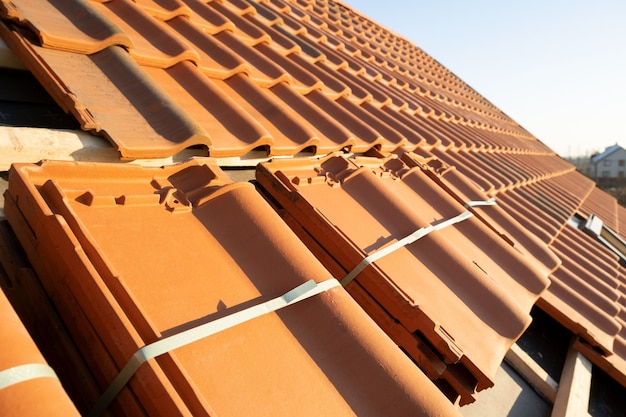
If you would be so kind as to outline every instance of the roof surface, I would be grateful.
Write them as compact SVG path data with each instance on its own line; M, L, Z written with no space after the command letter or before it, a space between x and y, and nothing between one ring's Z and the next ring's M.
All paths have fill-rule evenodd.
M413 149L419 145L490 148L517 147L547 150L523 129L417 47L381 27L339 2L233 1L177 2L115 0L107 2L75 1L49 2L2 2L6 24L1 33L63 108L76 116L84 129L95 131L109 138L126 158L169 156L190 145L206 145L211 156L242 156L256 149L271 155L292 155L304 151L318 155L345 149L361 153L373 147L389 151L400 145ZM433 127L441 120L454 122L444 130ZM476 137L470 144L462 138L469 135Z
M382 27L341 2L322 0L196 0L0 1L0 34L63 109L74 115L84 129L106 136L124 159L169 157L191 146L203 148L210 158L162 169L54 162L12 168L5 212L35 270L65 322L80 318L68 331L86 357L92 378L103 390L136 349L187 323L221 315L222 309L276 297L308 279L345 278L362 261L413 234L420 238L367 264L352 281L293 306L201 343L216 352L244 342L268 354L235 355L244 370L220 387L197 373L228 374L222 366L188 349L151 363L120 397L119 402L150 413L163 404L150 401L148 393L157 386L169 410L214 410L233 416L263 396L262 372L293 395L321 395L332 408L327 414L388 414L389 406L426 408L425 414L456 414L435 386L453 402L465 404L480 398L480 390L490 387L503 356L528 325L535 304L576 335L575 347L626 387L626 272L617 253L583 228L592 214L617 236L626 239L626 209L505 114L411 42ZM257 168L258 190L248 184L230 184L213 157L265 158ZM375 386L344 384L344 365L376 378ZM282 352L302 373L293 382L269 353ZM232 404L236 387L249 386L249 404ZM354 408L354 396L377 402L364 410ZM411 365L384 333L405 350L419 368ZM281 400L279 413L291 413L292 402ZM263 329L272 328L282 339L268 340ZM254 413L278 414L259 404ZM386 373L371 364L384 360ZM315 380L315 394L303 389ZM65 270L58 280L50 270Z

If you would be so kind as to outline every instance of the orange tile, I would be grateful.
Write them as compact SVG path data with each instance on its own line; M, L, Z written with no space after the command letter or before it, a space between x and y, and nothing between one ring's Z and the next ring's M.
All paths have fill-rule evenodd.
M626 286L622 285L619 287L620 297L617 304L620 310L617 317L617 322L621 325L621 329L617 334L614 341L612 354L606 355L598 351L598 349L581 337L576 340L575 347L578 349L597 366L602 369L619 383L626 386L626 312ZM624 268L619 266L618 273L620 277L620 281L624 282Z
M242 73L251 71L247 62L233 51L229 50L224 44L219 41L219 36L208 34L201 25L193 24L189 19L182 17L176 17L166 23L181 36L185 38L195 47L198 52L199 57L197 64L208 77L213 78L226 79L238 73ZM228 34L230 32L226 31L224 33Z
M134 2L149 14L159 20L166 21L179 16L192 16L192 11L182 0L138 0Z
M205 143L211 155L215 156L230 155L234 153L240 153L244 154L258 148L265 147L269 148L274 142L274 138L253 115L248 113L237 100L237 96L229 93L222 82L214 82L210 79L203 76L197 67L187 62L183 62L165 70L156 68L144 68L147 75L157 84L163 86L164 91L170 96L175 98L176 104L183 109L195 120L209 131L211 140Z
M214 36L220 44L221 49L229 51L234 55L243 60L246 64L247 69L246 73L254 83L261 87L271 87L281 82L290 82L292 78L289 74L253 47L248 45L227 31L221 33ZM263 44L258 47L263 47Z
M258 194L250 183L231 183L212 161L202 159L164 168L144 168L136 166L46 162L39 165L15 165L12 170L5 211L44 283L63 295L59 302L74 301L93 326L95 337L87 340L74 334L82 352L105 351L112 361L86 356L101 385L105 386L138 348L172 334L278 296L313 277L318 282L330 278L329 272L318 262ZM122 394L132 393L149 415L216 413L220 415L369 415L459 415L455 408L339 286L277 312L265 315L144 363ZM65 321L73 320L77 313L60 308ZM120 396L121 406L128 397ZM316 407L301 407L312 402Z
M100 391L60 318L51 300L46 293L6 219L1 219L0 225L0 286L45 359L54 370L70 398L81 414L86 414L100 395ZM131 408L128 413L139 411Z
M464 405L476 400L476 379L460 372L462 368L454 364L446 364L441 356L436 352L416 333L411 333L405 328L378 304L358 283L354 282L350 287L350 293L370 316L402 349L426 374L454 403L458 402ZM333 275L339 277L344 276L349 272L344 269L285 209L274 207L289 226ZM445 386L450 389L441 388Z
M105 3L93 3L96 16L101 16L109 22L114 22L132 40L132 45L128 50L129 54L138 64L165 68L185 60L197 63L199 59L198 54L184 39L179 37L164 23L158 19L154 19L145 11L130 0L112 0Z
M2 323L2 330L0 334L0 349L2 353L0 357L0 414L8 416L18 415L26 417L33 416L76 416L80 415L67 395L53 370L49 367L9 302L4 293L0 290L0 319Z
M618 207L618 202L616 198L600 189L601 188L594 188L590 197L586 199L581 209L582 212L588 215L593 214L601 218L604 224L613 230L618 229L618 217L617 213Z
M192 145L208 144L210 140L205 130L156 85L146 75L144 71L120 48L115 46L88 56L43 48L30 44L24 44L10 32L3 33L32 53L32 59L44 59L58 77L70 76L66 83L45 84L52 96L61 102L63 107L75 115L84 129L99 132L109 138L114 138L122 156L127 158L150 157L162 157L174 154ZM46 68L34 72L37 77L45 78L51 75Z
M17 22L35 32L42 47L87 54L100 51L110 46L117 45L127 48L133 47L133 41L122 29L97 12L98 4L94 2L80 1L63 1L53 4L43 0L25 2L3 2L1 16L5 19Z
M428 342L424 341L417 333L411 333L379 305L375 299L356 282L350 286L350 293L359 304L374 320L420 367L435 383L450 385L455 395L450 399L462 406L476 401L476 378L466 372L461 376L457 369L461 368L454 364L447 364L441 356L429 346Z
M236 28L236 35L242 39L248 44L252 46L264 42L271 42L271 39L267 33L249 21L245 15L245 12L241 11L237 12L232 8L226 7L227 3L223 3L219 1L212 1L207 3L207 7L214 9L214 12L221 16L224 20L232 22L234 27ZM247 10L251 12L254 10L250 4L246 3Z
M542 274L546 275L555 270L561 261L544 243L513 218L510 213L499 204L488 207L477 207L471 208L475 215L506 240L510 241L512 245L529 259L533 259L536 267L543 270ZM413 153L404 153L401 158L407 165L413 167L420 167L428 175L460 202L488 200L489 196L477 187L474 183L464 176L454 167L447 166L437 159L431 159L422 158Z

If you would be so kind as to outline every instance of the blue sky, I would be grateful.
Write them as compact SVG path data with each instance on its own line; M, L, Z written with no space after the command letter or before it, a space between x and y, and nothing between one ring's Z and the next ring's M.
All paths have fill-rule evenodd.
M563 156L586 155L617 143L626 148L626 0L577 1L535 0L518 1L402 0L346 0L345 3L395 32L411 40L542 141Z

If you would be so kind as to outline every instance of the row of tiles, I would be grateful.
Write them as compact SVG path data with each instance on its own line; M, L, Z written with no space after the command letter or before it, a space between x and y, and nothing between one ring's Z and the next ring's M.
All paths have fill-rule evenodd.
M363 56L367 49L359 44L347 53L347 31L334 45L331 41L338 37L325 28L324 36L312 36L311 30L279 31L257 9L262 6L253 2L213 2L185 4L195 12L159 20L162 15L141 1L138 5L126 0L114 0L106 3L78 2L53 7L46 2L12 2L4 4L5 23L1 27L0 34L19 55L61 106L79 120L83 128L103 134L118 146L123 157L138 158L170 156L189 146L206 145L211 156L243 156L255 150L272 155L293 155L302 152L321 154L341 150L360 153L375 148L387 152L401 145L413 149L420 147L499 149L546 153L552 152L497 110L492 114L442 94L437 86L419 81L419 70L413 75L396 72L409 65L403 62L383 65ZM310 25L312 11L295 4L279 7L273 2L262 9L275 8L272 13L284 20L296 14L300 25ZM251 23L244 24L236 19L237 4L246 21L255 18L259 41L252 41L240 33L244 29L250 32ZM224 23L210 31L204 23L207 19ZM89 16L98 21L70 22ZM221 11L219 19L206 13ZM39 41L32 40L31 29L38 35ZM158 65L157 52L165 56ZM146 33L136 32L146 25Z
M266 192L346 271L352 271L365 258L373 256L416 232L436 228L415 241L384 256L358 274L346 287L369 313L392 328L384 327L401 346L412 346L408 350L416 362L450 384L460 397L461 405L473 401L475 392L492 386L504 355L530 323L529 311L548 284L547 275L559 261L545 248L534 258L523 254L492 228L496 225L467 210L462 196L453 194L428 175L421 166L409 167L398 158L358 158L349 160L337 155L318 161L276 161L258 166L257 179ZM420 344L434 347L434 355L442 364L437 374L431 357L415 347L420 345L417 341L403 343L400 338L422 340ZM500 212L490 204L477 210L497 217ZM458 218L458 224L439 229L444 224ZM470 212L473 216L460 220ZM486 199L471 204L485 203Z
M625 220L626 210L618 205L615 198L596 187L594 182L575 170L559 157L532 158L528 166L540 171L545 158L543 174L532 176L529 171L519 170L520 165L512 165L504 155L492 155L488 158L471 157L469 153L436 152L438 159L455 166L453 171L438 170L442 177L456 185L457 189L470 187L464 183L463 177L471 179L488 191L487 195L496 197L500 206L530 233L544 244L548 245L563 263L551 276L553 284L549 288L547 294L562 290L561 295L551 299L558 304L550 310L555 314L559 311L580 310L578 317L590 316L585 324L575 330L585 335L589 342L607 353L612 351L613 342L621 327L618 321L619 279L619 257L597 241L580 230L571 227L568 222L578 214L586 218L593 214L601 218L607 226L624 238L624 229L618 226ZM526 176L527 181L521 181L514 176ZM559 289L559 283L566 286L568 290ZM456 170L460 172L461 176L453 176ZM573 315L562 314L563 319ZM554 170L552 175L547 174L550 169ZM597 268L605 269L602 273ZM564 301L558 301L562 296Z
M619 255L599 242L597 238L583 231L582 224L572 223L573 218L587 219L592 215L596 216L621 239L626 239L626 209L618 204L615 198L595 186L594 182L576 171L564 161L554 157L526 157L529 169L523 169L519 163L511 164L510 155L481 154L446 152L422 152L426 157L425 161L446 181L453 185L456 193L460 191L465 200L495 196L501 208L537 240L549 247L562 263L550 275L551 285L538 301L539 306L580 337L576 346L594 362L626 387L625 316L626 290L623 267ZM501 229L511 236L521 235L509 225L503 225ZM489 193L471 193L471 185L478 185ZM535 242L524 241L519 247L534 247ZM443 161L453 165L449 168Z
M260 315L165 354L142 365L111 406L116 415L391 415L458 416L456 408L375 324L297 238L249 183L231 183L212 160L198 160L167 168L147 168L113 165L46 162L39 165L13 165L5 205L6 215L75 342L97 384L104 389L139 348L207 323L222 322L286 293L313 278L319 286L332 281L338 284L272 313Z

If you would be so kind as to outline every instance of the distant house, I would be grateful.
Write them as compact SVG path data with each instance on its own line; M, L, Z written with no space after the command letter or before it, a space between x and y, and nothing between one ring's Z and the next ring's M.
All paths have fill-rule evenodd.
M590 176L597 179L615 179L626 178L626 150L617 144L608 147L602 152L591 157L590 164Z

